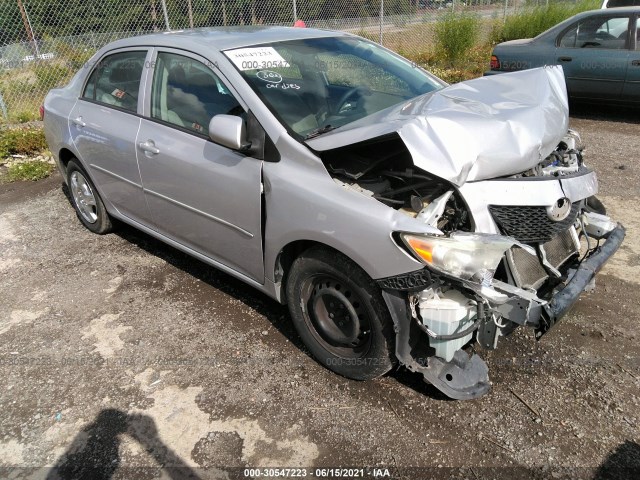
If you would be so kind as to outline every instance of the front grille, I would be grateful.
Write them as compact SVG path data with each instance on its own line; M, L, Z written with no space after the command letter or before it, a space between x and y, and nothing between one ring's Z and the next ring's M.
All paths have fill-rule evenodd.
M516 284L520 288L538 289L547 279L548 275L541 262L538 257L530 254L520 247L514 246L507 253L507 259ZM563 265L570 257L576 253L576 245L574 244L571 232L572 227L556 236L550 241L543 245L549 263L557 269Z
M576 219L579 212L580 202L575 202L572 206L570 213L564 220L557 222L551 220L547 214L546 207L542 206L497 206L493 205L489 206L489 210L495 221L501 229L504 234L511 236L523 243L545 243L551 241L553 237L565 231L572 226Z

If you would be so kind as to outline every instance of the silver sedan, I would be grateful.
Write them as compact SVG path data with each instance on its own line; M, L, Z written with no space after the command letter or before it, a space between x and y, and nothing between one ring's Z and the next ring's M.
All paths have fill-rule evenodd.
M565 314L622 241L625 229L609 218L597 197L597 178L584 162L578 134L568 130L567 92L560 68L542 68L448 85L399 55L354 35L320 30L271 27L252 27L171 32L121 40L102 47L65 88L51 90L44 103L45 135L70 191L79 220L94 233L110 232L118 219L240 279L288 306L293 323L312 354L326 367L349 378L364 380L384 374L399 362L454 399L479 397L490 389L486 363L467 347L474 341L489 350L518 326L532 327L541 337Z

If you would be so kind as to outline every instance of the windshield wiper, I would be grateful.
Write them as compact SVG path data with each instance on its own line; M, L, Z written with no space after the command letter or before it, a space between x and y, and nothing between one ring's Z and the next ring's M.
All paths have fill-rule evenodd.
M325 125L325 126L315 129L305 136L305 140L313 138L328 132L337 128L331 125Z

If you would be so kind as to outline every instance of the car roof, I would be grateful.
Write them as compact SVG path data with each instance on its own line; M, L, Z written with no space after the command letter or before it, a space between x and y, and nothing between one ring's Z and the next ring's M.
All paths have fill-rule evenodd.
M628 14L640 14L640 7L619 7L621 8L599 9L590 10L581 12L571 17L566 19L543 32L533 39L535 41L549 41L549 39L554 38L559 32L569 25L586 17L595 16L612 16Z
M221 51L254 45L291 40L313 38L344 36L351 36L347 33L328 30L308 28L299 28L275 26L235 26L231 27L212 27L162 32L144 35L118 40L109 44L109 49L137 46L158 46L182 48L193 50Z
M640 6L628 6L624 7L618 7L606 9L597 9L585 11L578 14L571 18L577 18L582 16L595 15L599 14L602 15L612 15L630 13L640 13Z

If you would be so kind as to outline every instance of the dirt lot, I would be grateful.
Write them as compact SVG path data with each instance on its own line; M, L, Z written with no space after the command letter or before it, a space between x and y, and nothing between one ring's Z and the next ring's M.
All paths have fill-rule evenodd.
M290 326L286 309L243 284L127 227L107 236L95 236L80 226L62 190L59 175L38 183L0 185L0 478L44 478L56 464L64 478L244 478L244 467L364 467L364 477L373 477L373 467L388 468L392 478L639 478L640 466L640 269L640 165L640 126L637 113L610 111L596 114L590 106L575 111L571 126L580 131L587 146L587 159L600 175L601 196L613 216L627 225L628 235L623 248L599 276L595 292L584 295L570 315L538 344L527 330L516 331L493 352L485 353L493 383L492 391L482 399L465 402L449 401L417 376L401 370L376 381L361 383L338 377L311 360ZM323 470L309 470L307 476L322 476Z

